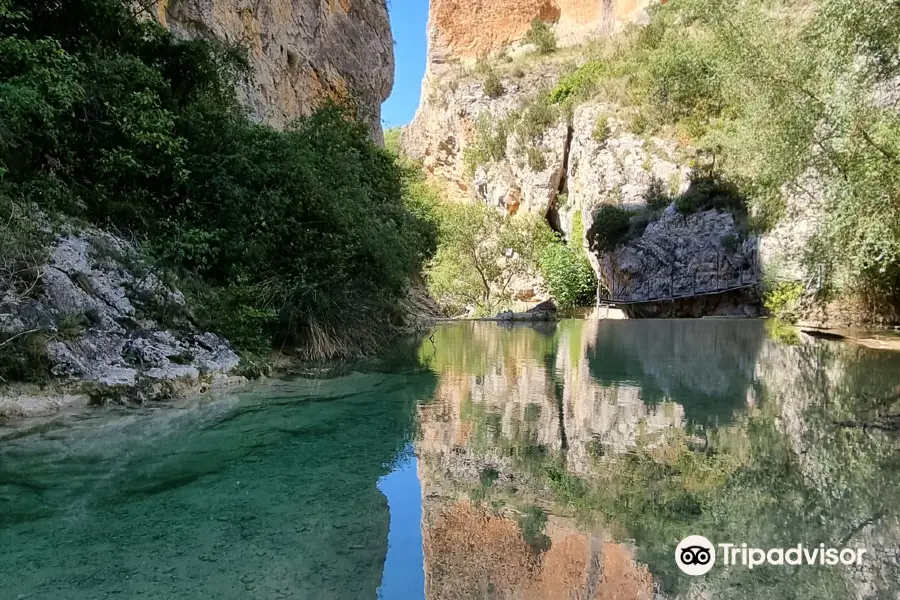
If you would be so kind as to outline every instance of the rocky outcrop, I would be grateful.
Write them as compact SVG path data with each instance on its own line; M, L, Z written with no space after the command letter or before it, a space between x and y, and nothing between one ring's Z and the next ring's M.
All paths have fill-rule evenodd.
M177 35L183 37L211 37L249 47L253 70L250 79L241 86L240 93L254 117L279 127L298 116L307 114L323 100L351 96L359 102L362 115L369 121L374 135L381 137L380 106L392 90L394 69L393 43L385 0L275 0L264 2L250 2L246 0L159 0L156 6L157 19Z
M444 182L450 198L457 201L478 200L512 215L525 212L544 216L551 227L587 249L585 235L592 225L594 212L601 204L616 204L636 211L645 206L652 187L672 196L689 188L691 150L659 137L638 135L630 131L621 108L596 101L576 106L570 116L557 109L536 139L523 139L517 129L521 113L527 112L538 94L558 80L558 68L550 64L545 68L504 80L504 95L490 99L475 76L458 71L425 97L415 120L403 134L405 152L422 161L423 167L432 177ZM669 285L675 260L683 270L712 263L708 272L697 274L702 286L715 279L715 249L721 250L724 238L738 237L732 217L717 213L703 213L687 220L669 215L649 230L640 250L633 248L624 254L626 273L629 265L644 269L642 285L649 288ZM477 129L487 122L495 129L487 134L504 136L505 155L477 166L473 174L467 170L465 156L485 133ZM719 278L738 277L756 248L752 241L723 259ZM601 266L602 257L589 256L604 283L614 270ZM653 262L645 250L651 246L665 248L665 252L653 252ZM514 71L516 67L504 67L499 73ZM539 281L530 286L539 290ZM580 222L581 231L572 230ZM671 251L678 247L678 257ZM688 260L687 253L697 253Z
M649 223L640 237L620 245L612 252L599 254L598 261L601 277L608 287L608 300L623 304L623 309L633 316L697 317L707 315L758 316L759 306L756 290L760 280L757 260L756 239L752 237L741 240L732 215L725 211L711 210L689 215L680 215L673 204L668 207L660 219Z
M239 364L238 356L224 339L193 327L184 294L166 283L150 265L144 263L129 242L92 228L59 235L49 252L46 264L37 268L40 274L33 293L22 296L0 286L0 330L10 342L26 340L40 368L46 368L47 387L40 392L27 388L5 388L0 391L0 416L31 416L91 402L156 400L238 382L243 378L228 376Z
M586 237L598 208L606 203L633 210L647 229L611 254L588 253L591 261L611 300L644 303L627 311L630 316L758 315L759 309L760 254L769 262L783 261L793 274L797 261L789 262L789 227L766 242L761 253L759 240L744 233L731 214L714 210L681 216L672 206L662 214L646 210L648 197L662 194L673 197L688 190L697 151L671 139L643 133L634 125L634 108L597 101L583 102L571 108L540 105L572 64L586 59L576 50L558 57L529 57L536 49L520 43L534 17L551 24L561 46L580 44L595 36L613 34L625 23L645 21L648 1L592 3L552 0L521 3L465 3L460 0L445 0L432 3L429 27L429 57L419 110L403 135L404 152L421 161L426 172L445 185L450 200L481 201L509 214L525 212L543 216L554 230L588 250ZM487 93L483 65L471 66L478 57L487 57L502 90ZM815 210L803 203L795 209L805 215ZM689 295L693 297L672 303L671 298ZM542 289L540 280L525 287ZM493 149L484 155L485 138Z

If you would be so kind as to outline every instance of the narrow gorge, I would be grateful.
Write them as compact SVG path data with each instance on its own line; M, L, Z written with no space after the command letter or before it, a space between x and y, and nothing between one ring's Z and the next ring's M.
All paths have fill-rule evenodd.
M900 330L900 240L900 3L880 0L81 0L0 0L0 599L305 600L883 600L900 598Z
M484 203L507 215L536 214L575 247L583 247L599 280L598 302L618 304L631 317L775 314L810 325L892 324L896 319L893 260L860 239L874 234L876 215L854 215L837 224L843 200L832 199L843 183L823 175L846 159L839 131L824 145L810 128L810 139L778 139L789 134L776 123L752 142L771 145L754 151L741 130L779 110L765 94L746 90L770 75L753 71L751 47L730 54L719 45L735 43L753 33L728 31L729 17L703 3L591 2L432 2L428 33L428 56L419 110L402 134L402 146L450 201ZM738 15L754 26L765 25L788 35L806 26L814 37L821 25L763 11L753 5ZM553 296L540 273L523 282L512 296L527 307ZM798 136L802 119L834 120L843 98L823 98L815 114L793 116ZM819 155L800 152L779 157L776 144L822 144ZM845 260L835 246L840 236L857 237L859 256ZM768 56L760 69L791 69L778 63L796 58ZM878 116L894 123L898 114L893 104ZM871 117L872 101L862 99L855 109ZM888 261L879 277L865 266ZM859 235L842 227L869 229ZM879 168L891 169L883 155ZM814 84L797 80L795 88Z

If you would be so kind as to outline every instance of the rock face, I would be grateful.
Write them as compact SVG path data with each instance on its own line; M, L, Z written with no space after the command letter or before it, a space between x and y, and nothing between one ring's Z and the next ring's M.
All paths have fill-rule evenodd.
M642 21L646 18L645 10L650 0L504 0L433 0L430 5L428 36L429 52L429 71L440 75L445 64L458 60L473 59L500 50L522 39L535 18L552 24L561 45L578 43L598 34L608 34L631 22Z
M631 316L697 317L707 315L757 316L759 303L754 291L760 280L755 237L739 241L733 216L727 212L712 210L685 216L678 213L672 204L659 220L649 223L641 236L620 246L613 252L600 255L598 261L601 277L609 289L608 299L616 303L640 303L635 305L623 304L623 309Z
M361 112L371 125L374 135L381 137L380 106L392 90L394 69L393 43L385 0L270 0L262 3L246 0L160 0L156 7L158 20L177 35L184 37L212 37L229 42L237 42L249 46L253 69L252 77L239 91L255 118L280 127L295 117L307 114L324 100L350 95L359 102Z
M618 107L596 102L576 106L570 116L559 113L535 140L522 140L513 125L505 133L505 157L478 166L473 174L466 171L465 153L477 141L479 122L502 123L522 110L540 90L551 86L559 74L551 67L504 81L505 93L494 100L485 95L480 82L461 77L457 83L442 83L424 100L415 120L404 133L404 147L411 156L421 160L426 172L445 183L451 199L468 202L472 197L509 214L525 212L543 216L554 229L587 248L585 237L593 222L593 213L604 203L637 210L645 206L652 187L673 195L689 188L691 150L659 137L637 135L630 131ZM602 281L622 295L624 281L631 287L619 301L652 299L671 283L673 267L680 272L679 288L683 291L698 285L704 291L715 291L716 279L750 279L750 265L755 264L756 243L752 240L741 241L736 251L726 252L717 272L716 252L723 252L723 239L737 237L733 219L728 214L712 212L685 218L671 213L649 226L637 246L622 249L621 254L613 257L589 256ZM742 304L758 304L753 298L733 302L729 312L745 313ZM679 312L709 314L708 302ZM573 228L580 220L582 229L574 232ZM540 290L540 281L530 286Z
M211 333L199 331L191 325L183 294L162 281L127 242L106 233L89 229L61 236L55 241L38 282L39 294L22 297L14 296L11 290L0 289L0 330L9 336L32 331L43 348L58 395L48 391L40 395L45 401L39 402L34 394L0 391L0 416L31 416L83 403L83 398L93 401L126 399L136 401L167 398L183 392L239 381L226 375L238 366L239 358L226 341Z

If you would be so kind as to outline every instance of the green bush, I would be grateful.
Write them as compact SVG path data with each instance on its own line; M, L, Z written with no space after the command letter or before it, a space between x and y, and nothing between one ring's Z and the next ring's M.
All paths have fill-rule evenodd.
M663 183L658 177L652 177L649 185L643 196L648 208L652 211L662 210L668 207L672 200L667 193Z
M787 323L792 323L796 321L799 315L798 311L804 288L802 282L788 281L766 283L764 287L763 302L769 314Z
M644 134L651 130L651 122L644 110L638 110L631 118L629 128L635 134L639 136Z
M42 383L49 379L52 365L46 349L49 338L45 331L31 331L19 333L14 336L0 333L0 383L15 381L25 381Z
M476 121L474 138L468 146L463 150L463 163L467 173L472 176L479 165L483 165L493 162L501 161L506 157L507 141L509 134L510 122L516 118L515 114L496 120L490 115L482 113Z
M304 357L337 356L372 350L391 333L391 319L410 275L434 252L435 227L405 204L405 172L392 154L373 144L352 103L330 105L280 131L249 121L236 99L235 86L247 72L246 51L209 41L179 41L152 20L138 17L128 0L72 0L52 3L6 0L0 4L0 169L3 173L1 197L9 196L16 207L35 202L49 215L60 213L131 233L149 249L159 263L198 283L197 310L216 331L228 331L253 350L273 346L292 348Z
M482 85L483 90L488 97L494 99L499 98L505 91L504 87L498 75L494 70L490 70L490 72L486 75Z
M547 130L558 122L560 118L559 107L551 104L547 95L543 93L537 96L525 109L515 126L515 130L520 140L527 144L534 144L539 142Z
M593 140L601 144L606 142L610 135L610 128L609 119L606 115L599 117L595 123L591 136Z
M582 245L583 226L580 212L576 212L573 221L571 239L566 243L557 238L544 246L539 252L539 269L548 290L560 308L567 309L592 304L596 288L597 280L593 269L588 260Z
M396 157L400 157L402 153L401 145L402 131L402 127L393 127L383 130L385 149Z
M675 204L679 213L687 215L706 210L716 209L742 213L746 213L746 200L735 184L718 175L693 175L689 188L675 199Z
M533 44L536 46L539 54L548 54L554 52L557 47L557 43L556 36L547 24L536 17L531 23L529 30L524 38L524 42Z
M551 103L560 104L571 101L587 99L597 88L598 79L606 72L606 66L603 61L591 60L569 72L563 74L549 95Z
M594 214L593 223L587 234L590 249L595 252L605 253L613 251L616 247L627 239L630 230L631 212L619 206L604 203Z
M2 299L8 294L13 295L27 294L37 281L39 274L38 268L44 264L49 252L47 248L49 240L47 235L31 215L32 211L22 204L13 201L10 197L11 191L0 176L0 312L4 307Z
M474 67L474 72L478 75L485 76L492 72L493 68L486 54L484 54L477 57Z
M531 147L527 148L526 153L527 163L530 169L534 171L543 171L547 165L545 155L539 147Z
M727 234L720 237L720 242L723 248L727 252L732 253L736 251L740 245L740 241L737 235L733 234Z

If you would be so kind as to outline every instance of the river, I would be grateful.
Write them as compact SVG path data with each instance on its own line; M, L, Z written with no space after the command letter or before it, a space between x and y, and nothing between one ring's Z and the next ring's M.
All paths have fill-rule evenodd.
M113 598L184 599L562 599L649 600L676 599L867 599L900 597L900 354L807 338L763 320L705 320L569 321L533 326L472 322L443 325L428 339L398 348L386 358L323 371L319 376L253 383L242 389L142 409L104 408L0 427L0 598L66 600ZM851 565L724 565L719 558L710 572L697 578L681 573L673 558L679 541L691 534L750 548L865 548L864 559Z

